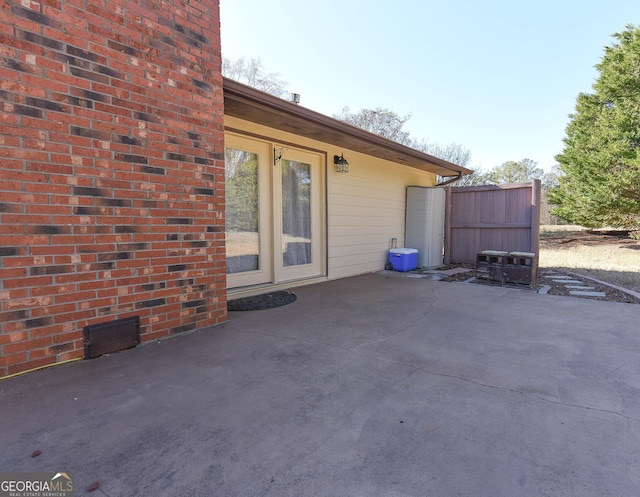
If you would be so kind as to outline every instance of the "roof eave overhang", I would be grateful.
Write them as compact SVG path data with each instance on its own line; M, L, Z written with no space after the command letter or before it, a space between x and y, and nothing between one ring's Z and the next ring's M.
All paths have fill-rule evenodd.
M344 148L445 177L459 177L472 173L471 170L408 147L327 116L229 79L223 78L224 114L308 138L331 144L338 148Z

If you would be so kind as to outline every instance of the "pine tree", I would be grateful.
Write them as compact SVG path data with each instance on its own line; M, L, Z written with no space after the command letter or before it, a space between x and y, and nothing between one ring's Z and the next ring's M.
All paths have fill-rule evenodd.
M640 157L638 153L640 146L640 29L630 24L624 32L613 35L617 42L606 48L602 61L596 66L600 74L590 94L580 94L577 99L576 110L566 130L565 149L556 158L564 175L559 178L559 187L551 191L550 202L557 205L553 214L574 223L593 228L607 226L637 230L640 226Z

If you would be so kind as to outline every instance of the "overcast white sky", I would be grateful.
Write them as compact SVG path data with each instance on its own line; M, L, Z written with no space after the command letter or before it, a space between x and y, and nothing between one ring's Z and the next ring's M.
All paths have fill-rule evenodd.
M400 0L396 2L377 0L325 0L317 3L298 0L221 0L221 31L223 56L233 59L259 57L268 72L278 73L288 84L289 91L301 94L301 105L327 115L337 114L347 105L353 112L363 108L386 107L401 115L412 114L405 128L415 137L446 144L459 143L472 151L471 167L487 170L510 160L533 159L547 171L555 164L554 155L562 151L564 132L579 92L589 92L598 74L594 67L601 59L605 46L613 44L612 34L623 30L627 24L640 24L640 0L538 0L532 3L516 0Z

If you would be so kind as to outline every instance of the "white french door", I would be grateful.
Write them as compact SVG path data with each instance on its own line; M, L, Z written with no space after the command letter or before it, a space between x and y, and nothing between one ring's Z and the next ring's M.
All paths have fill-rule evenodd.
M274 218L274 228L276 244L274 248L274 255L276 271L276 281L286 281L322 275L324 262L323 211L322 164L320 155L298 150L285 149L282 158L275 169L276 177L274 184L274 202L276 206Z
M225 151L227 283L228 288L284 282L322 275L324 270L324 191L323 186L324 154L289 148L273 143L227 133Z
M268 227L271 221L270 197L272 176L269 165L269 144L234 136L226 136L225 161L225 219L227 282L228 288L266 283L272 281L273 275L272 258L268 256L272 242L271 231Z

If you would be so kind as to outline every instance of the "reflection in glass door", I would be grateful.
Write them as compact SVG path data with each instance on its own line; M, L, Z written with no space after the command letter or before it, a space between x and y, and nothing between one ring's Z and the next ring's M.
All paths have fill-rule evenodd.
M225 151L226 259L228 288L278 283L323 275L325 263L324 248L323 154L282 147L283 155L276 160L273 151L279 145L272 143L228 133L225 137L226 146Z
M225 148L226 213L226 230L227 274L260 270L259 252L258 185L258 154L231 148Z
M322 174L322 155L308 151L290 148L285 150L283 158L279 162L274 183L278 187L274 193L276 212L274 231L275 246L274 263L275 276L277 282L322 276L324 266L324 245L323 212L324 202Z
M312 263L312 231L311 202L311 164L289 160L282 160L282 251L282 263L284 267L308 264Z
M270 205L271 199L270 189L271 182L270 169L267 162L268 152L268 144L229 135L226 139L225 158L225 204L227 285L229 288L267 283L273 280L273 265L271 251L272 240L271 213Z

